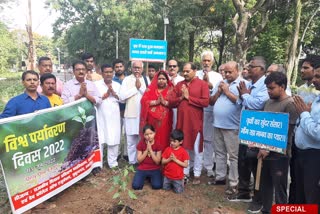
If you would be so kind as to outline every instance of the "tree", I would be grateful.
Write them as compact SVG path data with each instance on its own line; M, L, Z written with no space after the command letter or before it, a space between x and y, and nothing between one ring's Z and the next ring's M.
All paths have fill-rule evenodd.
M115 54L115 33L117 29L119 33L119 58L128 59L129 38L151 38L155 39L154 31L157 26L154 21L155 19L151 11L151 2L147 0L133 1L134 0L124 1L109 0L105 1L96 0L86 1L80 1L64 0L60 1L52 0L54 6L60 11L61 17L55 22L55 38L63 36L66 41L68 51L70 56L77 58L85 51L93 53L97 58L98 62L114 60ZM75 23L72 25L69 23Z
M291 79L293 80L291 81L292 85L296 85L298 74L299 61L302 51L304 42L307 35L307 31L315 17L320 10L320 2L317 1L316 4L312 4L314 3L312 2L306 2L305 7L304 5L306 11L312 11L312 13L308 16L306 24L303 29L303 31L300 40L295 39L294 42L296 42L298 47L297 54L296 54L294 59L290 59L289 63L288 64L290 63L290 68L288 65L288 71L292 71L292 79L291 77L291 72L288 74L289 78L289 84ZM296 14L300 12L300 17L302 12L302 7L303 7L301 3L297 2L296 10ZM300 27L300 22L299 24L297 19L295 25L295 29ZM298 37L297 33L295 31L293 35L294 36ZM294 60L294 65L292 68L292 61L290 60ZM308 8L308 3L310 4Z
M18 48L16 44L16 41L14 40L12 35L4 24L0 22L0 73L8 72L14 65L16 65L18 57L17 55L18 51Z
M294 18L294 28L292 32L291 39L292 42L289 43L288 55L288 59L286 65L286 66L288 73L287 72L288 80L288 84L290 84L291 80L292 72L295 64L295 60L298 56L297 55L297 48L299 36L300 26L301 13L302 7L301 0L294 0L295 9Z
M252 46L254 40L263 30L268 22L268 18L271 7L273 0L259 0L255 1L251 0L246 1L240 0L232 0L237 13L236 14L233 19L233 22L235 30L235 35L236 39L234 59L238 61L242 64L246 61L246 57L248 49Z

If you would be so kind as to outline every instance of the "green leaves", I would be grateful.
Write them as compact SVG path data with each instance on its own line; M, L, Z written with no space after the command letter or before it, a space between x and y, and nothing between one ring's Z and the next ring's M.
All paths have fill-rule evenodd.
M128 189L128 194L130 198L135 200L136 198L137 200L137 197L135 193L133 191L129 190Z
M85 113L85 111L82 107L78 106L78 111L81 115L82 116L78 116L78 115L72 118L72 120L79 122L83 124L83 127L85 127L85 124L88 122L92 121L95 117L92 115L91 115L87 117Z
M9 70L17 61L16 62L17 57L19 60L17 40L15 42L14 36L2 22L0 22L0 73L9 72Z
M112 185L108 191L108 192L112 192L115 191L115 192L112 198L115 199L119 198L119 204L122 204L123 197L126 195L128 195L130 199L134 199L133 200L137 199L137 197L135 193L131 190L128 187L128 186L131 182L130 180L130 176L129 176L131 172L135 172L134 168L131 164L131 166L126 165L123 169L119 169L118 171L113 171L118 173L117 175L113 176L112 181Z
M86 123L92 121L94 118L94 116L88 116L86 119Z
M118 192L114 194L112 198L115 199L119 197L120 197L120 193Z
M78 111L82 116L85 115L85 110L81 107L79 105L78 110Z
M82 123L83 122L81 117L77 116L76 115L73 119L72 117L72 120Z

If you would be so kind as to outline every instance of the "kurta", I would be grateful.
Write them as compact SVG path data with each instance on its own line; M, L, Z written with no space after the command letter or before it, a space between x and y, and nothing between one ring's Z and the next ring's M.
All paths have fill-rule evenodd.
M98 128L99 142L102 144L106 144L110 146L116 145L120 144L120 137L121 137L120 133L121 129L120 122L121 121L120 116L119 100L112 96L111 94L108 98L104 99L101 103L97 105L97 120ZM101 95L105 94L108 90L108 86L105 84L104 80L100 80L95 82L96 87ZM112 80L112 87L118 96L120 89L120 84Z
M137 87L136 89L135 83L136 79L133 74L132 75L125 77L122 83L119 96L121 100L125 100L126 106L124 118L125 122L125 130L127 135L139 135L139 131L140 115L141 106L140 101L146 89L145 81L144 80L142 76L139 78L141 83L141 86L138 91Z
M209 92L208 85L205 81L201 80L197 77L193 77L195 78L190 82L182 81L177 84L169 97L169 105L172 107L177 107L178 111L177 122L176 128L182 130L184 134L183 147L188 150L194 150L194 145L196 138L197 134L200 133L200 145L199 152L203 152L203 108L209 106ZM180 97L183 95L181 90L183 84L188 88L189 94L189 100L184 99L180 102Z

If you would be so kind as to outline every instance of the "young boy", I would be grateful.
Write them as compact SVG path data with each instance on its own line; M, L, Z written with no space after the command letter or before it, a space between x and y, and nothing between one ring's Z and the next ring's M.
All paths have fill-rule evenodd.
M163 170L164 178L163 185L163 189L170 190L172 185L175 193L182 193L184 190L184 177L183 168L186 168L188 165L189 156L187 152L182 146L184 136L182 131L178 130L172 130L170 137L170 147L167 147L162 155L162 163L164 166Z

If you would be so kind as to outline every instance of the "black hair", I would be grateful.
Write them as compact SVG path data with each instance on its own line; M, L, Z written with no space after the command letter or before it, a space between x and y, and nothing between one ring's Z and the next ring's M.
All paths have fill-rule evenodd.
M148 68L151 68L156 69L156 67L154 65L150 64L149 63Z
M197 68L197 66L192 62L188 62L183 65L186 66L188 64L190 64L192 70L196 70Z
M43 62L41 61L46 61L50 60L51 62L51 58L50 58L46 56L42 56L44 57L40 57L38 61L38 65L39 65Z
M182 131L178 129L176 129L172 131L170 135L170 137L171 139L180 141L180 142L184 139L184 135Z
M260 56L256 56L254 57L249 61L256 60L254 61L258 61L259 65L259 67L260 65L262 69L265 73L267 68L266 67L266 61L264 57Z
M102 67L100 68L101 70L102 73L104 69L107 68L112 68L113 70L113 67L109 64L104 64L100 66Z
M150 124L146 124L143 128L143 133L145 133L145 131L149 129L154 132L155 132L155 128L151 125Z
M283 86L285 90L287 86L287 79L286 75L281 72L273 72L267 76L264 82L267 85L273 83L271 82L276 82L274 83L280 86Z
M80 64L85 66L86 70L87 69L87 65L84 61L78 60L74 62L73 61L72 67L74 71L76 65Z
M93 54L86 52L87 53L83 53L81 57L81 61L82 59L83 61L87 59L92 58L95 60L94 56L93 55Z
M121 63L124 67L125 65L125 64L123 60L121 59L115 59L112 63L112 67L114 68L116 64Z
M165 71L161 70L160 72L159 70L158 77L161 75L163 75L166 79L168 82L169 80L167 73Z
M45 80L53 78L55 81L56 83L56 78L53 74L49 73L43 73L45 74L41 75L40 79L40 83L42 86Z
M315 67L319 65L320 63L320 56L316 55L307 55L307 56L302 62L302 64L305 62L309 63L311 66L312 67L315 69Z
M22 73L22 81L24 81L27 74L29 74L36 75L39 80L39 74L33 70L28 70Z

